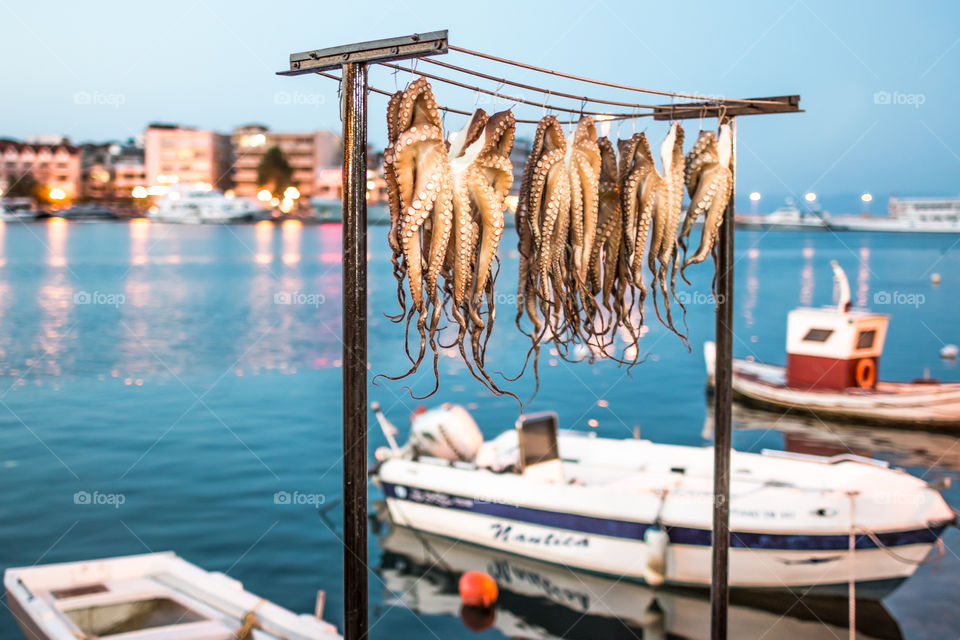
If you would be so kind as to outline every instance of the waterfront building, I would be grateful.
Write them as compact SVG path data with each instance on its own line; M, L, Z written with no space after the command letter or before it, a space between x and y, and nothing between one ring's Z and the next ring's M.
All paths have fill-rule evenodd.
M331 167L339 167L342 162L342 144L340 136L330 131L321 131L297 133L270 131L265 125L249 124L235 128L231 137L231 144L234 161L234 189L237 196L254 198L261 189L257 182L257 169L266 151L274 146L279 148L293 169L293 179L304 201L318 193L321 171Z
M70 144L69 139L59 136L44 136L29 139L25 142L8 139L0 139L0 189L6 192L24 176L30 174L37 184L37 197L57 201L70 201L80 196L81 168L81 157L79 148Z
M232 187L231 149L229 136L212 131L169 124L151 123L145 132L145 177L148 187L158 194L171 184L205 184L224 190Z

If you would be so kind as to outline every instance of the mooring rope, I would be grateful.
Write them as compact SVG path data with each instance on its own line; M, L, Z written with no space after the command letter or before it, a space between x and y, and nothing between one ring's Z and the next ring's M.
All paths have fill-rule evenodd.
M936 542L938 548L938 552L935 556L924 558L920 560L913 560L904 557L894 551L877 537L875 533L862 527L854 527L860 533L866 534L873 543L879 548L895 559L906 564L916 565L919 566L939 558L945 554L945 547L942 539L938 538Z

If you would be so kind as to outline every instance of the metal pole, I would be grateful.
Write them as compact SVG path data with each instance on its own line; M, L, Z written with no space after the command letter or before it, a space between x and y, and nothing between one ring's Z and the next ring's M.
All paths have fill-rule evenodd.
M734 258L734 230L736 171L736 118L732 116L729 120L733 149L731 164L733 186L719 233L717 248L716 362L715 371L714 485L711 604L711 640L726 640L729 599L729 553L730 539L729 520L732 398Z
M366 196L367 132L367 69L364 63L343 63L342 70L344 162L342 199L343 307L343 505L344 521L343 540L344 640L364 640L368 633L367 459L367 221Z

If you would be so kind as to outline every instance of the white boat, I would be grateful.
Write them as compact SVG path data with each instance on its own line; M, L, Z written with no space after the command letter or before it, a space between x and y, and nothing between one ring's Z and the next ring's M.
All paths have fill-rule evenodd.
M760 407L814 414L821 418L857 421L874 424L943 430L960 428L960 383L945 383L930 379L918 379L911 382L884 382L877 379L889 318L863 309L850 309L850 290L846 276L837 264L833 262L834 275L840 291L839 302L835 307L793 309L787 317L787 366L736 359L733 364L733 392L739 401ZM715 344L708 342L703 346L709 388L714 386Z
M16 197L18 198L5 198L0 201L0 221L23 222L36 220L39 214L32 199Z
M97 638L126 640L340 640L335 627L319 619L318 615L295 614L245 590L240 582L221 573L204 571L171 552L165 552L88 561L6 569L4 579L8 605L28 640L93 640Z
M406 607L420 614L460 617L470 629L491 625L506 637L545 640L580 638L611 640L663 639L696 640L710 638L710 603L707 594L689 590L655 589L638 583L583 572L394 526L379 538L378 545L383 551L378 571L388 592L386 605ZM748 601L734 597L728 612L728 637L733 638L776 638L780 640L834 640L847 636L848 608L846 600L803 597L800 593L779 597L758 598L754 592ZM463 608L457 589L458 578L466 571L484 571L498 583L499 595L496 611L487 613ZM857 602L857 639L898 640L903 638L898 622L880 602L864 601Z
M960 198L902 198L890 197L888 205L888 216L837 216L830 219L830 229L842 231L870 231L912 233L960 233Z
M754 215L740 214L735 217L736 227L746 229L775 230L825 230L829 228L830 215L819 211L802 211L791 202L779 208L771 213Z
M189 187L175 185L163 196L159 199L155 208L149 212L149 219L161 222L190 224L239 222L252 220L263 211L261 206L254 201L243 198L229 197L219 190L212 189L205 185Z
M713 448L658 444L647 440L602 438L570 431L558 432L556 414L522 415L515 427L486 442L467 410L456 405L445 405L414 416L410 440L403 448L394 445L393 428L380 411L376 412L392 446L379 449L373 479L382 489L393 524L571 568L659 585L704 588L710 584L713 495ZM857 598L881 598L911 576L955 516L935 488L903 471L889 468L887 463L851 455L825 457L769 451L758 454L732 452L730 586L736 590L801 591L821 595L847 594L848 582L854 580Z

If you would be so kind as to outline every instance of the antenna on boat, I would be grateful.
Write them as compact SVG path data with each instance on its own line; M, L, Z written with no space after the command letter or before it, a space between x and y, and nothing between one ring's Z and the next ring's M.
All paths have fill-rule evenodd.
M831 265L834 275L834 283L838 293L837 308L841 313L845 313L849 311L851 303L851 295L849 283L845 273L836 260L832 260Z
M371 408L391 449L395 453L400 453L400 448L396 441L395 437L398 432L397 428L388 420L382 411L380 404L377 402L372 402Z

